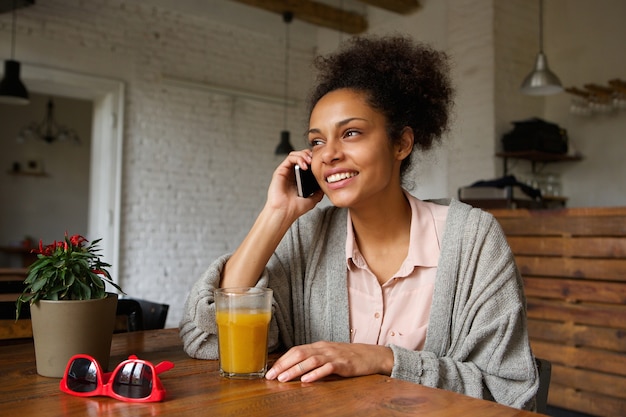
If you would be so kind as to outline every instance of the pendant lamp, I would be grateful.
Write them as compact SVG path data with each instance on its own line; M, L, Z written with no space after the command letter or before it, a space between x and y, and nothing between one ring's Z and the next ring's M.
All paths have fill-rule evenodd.
M521 92L530 95L548 95L562 92L563 88L558 77L549 69L547 59L543 51L543 0L540 0L539 6L540 38L540 48L536 58L535 66L531 73L525 78L521 86Z
M289 24L293 19L293 12L283 12L283 19L286 28L285 35L285 67L284 90L284 129L280 135L280 141L275 150L275 155L280 155L289 154L294 149L290 142L290 133L287 128L288 114L288 91L289 47Z
M13 4L12 35L11 59L5 61L4 70L4 76L0 83L0 103L25 105L30 103L28 91L20 79L20 62L13 60L14 56L16 32L16 19L17 1L14 0Z

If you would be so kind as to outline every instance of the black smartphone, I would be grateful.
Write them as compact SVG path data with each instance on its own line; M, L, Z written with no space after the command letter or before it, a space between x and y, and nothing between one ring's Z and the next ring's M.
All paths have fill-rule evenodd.
M320 187L315 178L312 172L310 167L306 170L301 170L299 165L295 165L295 174L298 196L303 197L309 197L321 188Z

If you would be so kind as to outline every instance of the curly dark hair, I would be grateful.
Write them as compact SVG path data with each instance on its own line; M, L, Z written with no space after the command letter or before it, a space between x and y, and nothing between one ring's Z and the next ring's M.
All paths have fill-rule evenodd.
M391 141L399 140L405 126L412 128L415 140L413 150L418 149L425 151L441 140L442 135L447 131L453 99L454 91L450 81L448 57L444 52L438 51L425 44L416 42L405 36L362 36L352 38L345 42L339 51L315 58L314 65L319 72L316 85L310 95L309 102L309 116L317 103L325 94L338 89L347 88L366 93L369 104L383 114L387 121L387 133ZM401 165L401 174L405 173L410 166L412 158L406 158Z

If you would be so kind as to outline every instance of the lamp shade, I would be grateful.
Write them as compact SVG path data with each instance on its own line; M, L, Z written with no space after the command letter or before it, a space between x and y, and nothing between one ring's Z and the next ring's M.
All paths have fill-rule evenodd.
M280 142L276 148L275 150L275 154L277 155L288 154L292 151L294 151L294 149L290 142L290 132L286 130L282 130L284 131L281 131L281 138Z
M29 103L29 94L24 85L20 79L20 62L13 60L6 60L4 68L4 76L0 83L0 103L13 104L20 104L25 105Z
M564 90L559 79L548 67L547 58L543 52L539 52L537 56L534 69L524 80L521 86L521 90L524 94L533 95L546 95L555 94Z

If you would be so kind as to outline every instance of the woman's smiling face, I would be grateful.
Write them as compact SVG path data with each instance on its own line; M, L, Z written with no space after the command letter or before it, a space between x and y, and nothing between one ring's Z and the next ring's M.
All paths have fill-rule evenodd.
M402 145L393 145L387 134L385 116L367 103L365 93L347 89L333 90L321 98L314 107L310 117L308 137L313 153L312 169L324 192L335 206L357 208L365 204L375 203L384 204L386 194L400 187L400 165L402 160L409 155L412 142L407 151L406 141L401 141Z

